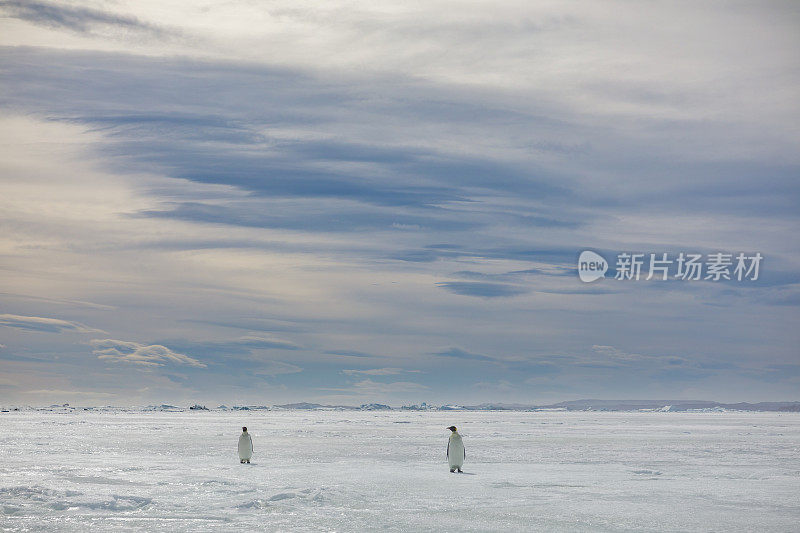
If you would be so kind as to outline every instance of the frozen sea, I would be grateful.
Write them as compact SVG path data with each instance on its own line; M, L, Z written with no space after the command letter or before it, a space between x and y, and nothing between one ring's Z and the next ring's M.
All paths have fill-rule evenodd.
M269 411L202 412L82 411L68 412L19 411L0 414L0 529L7 531L422 531L800 531L800 415L771 413L454 412ZM450 424L458 425L468 451L464 474L449 474L444 453ZM255 452L251 465L238 464L237 439L244 424L253 435Z

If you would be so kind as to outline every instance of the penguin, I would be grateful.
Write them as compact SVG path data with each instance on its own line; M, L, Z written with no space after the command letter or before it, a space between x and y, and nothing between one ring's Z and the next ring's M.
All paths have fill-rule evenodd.
M457 428L454 426L447 427L451 432L448 443L447 452L448 461L451 473L455 472L462 473L462 468L465 457L465 449L461 435L457 432Z
M249 463L252 456L253 449L253 445L251 436L248 432L246 427L242 427L242 433L239 438L238 445L238 452L240 459L240 463Z

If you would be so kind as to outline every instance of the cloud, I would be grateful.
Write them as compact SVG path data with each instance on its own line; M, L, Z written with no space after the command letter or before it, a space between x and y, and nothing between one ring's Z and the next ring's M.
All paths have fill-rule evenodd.
M251 355L255 352L265 350L300 350L300 346L293 342L279 338L254 335L248 335L234 339L215 341L194 341L179 339L162 340L162 344L168 344L181 351L188 352L200 355L209 360L213 359L228 360L231 356L244 355Z
M472 385L476 388L486 390L492 392L505 393L514 391L516 388L512 383L507 380L499 380L495 382L477 382Z
M558 265L548 265L547 268L530 268L499 273L489 273L467 270L453 272L450 276L465 279L491 281L515 281L523 278L534 276L575 276L575 267L566 267Z
M713 375L711 372L705 371L695 368L665 368L655 372L652 377L656 378L660 382L687 382L703 380Z
M208 346L221 347L221 348L235 346L239 346L251 349L272 349L295 350L300 349L300 346L290 341L273 338L257 336L244 336L238 339L230 341L218 343L206 343Z
M471 282L440 282L435 284L441 288L455 294L485 298L510 297L526 293L528 289L514 285L499 283Z
M137 17L126 15L121 15L97 9L48 2L27 0L5 0L0 3L0 10L4 11L7 16L27 21L37 25L65 29L77 32L88 32L97 27L115 27L119 29L141 31L157 35L164 34L165 30L154 25L140 21Z
M0 292L0 295L15 298L45 302L49 304L68 305L79 307L86 307L94 309L111 310L117 309L113 306L78 300L58 298L46 297L29 295L7 292Z
M372 358L377 357L384 357L382 356L373 354L359 351L349 350L329 350L324 352L325 354L342 356L345 357Z
M73 390L51 389L41 389L37 390L24 391L25 394L32 394L52 396L73 396L106 398L115 396L114 394L105 392L89 391Z
M264 208L265 198L252 198L244 201L231 202L224 206L210 203L192 202L172 203L167 205L165 209L140 211L135 215L140 217L173 219L211 224L221 224L259 228L287 229L320 232L346 232L395 229L406 230L410 227L443 230L465 230L471 225L467 222L444 219L441 213L432 212L425 214L403 214L404 225L396 222L398 214L348 202L337 202L333 200L323 206L315 202L305 202L301 203L309 206L314 205L314 212L310 212L304 217L297 217L297 210L281 209L276 201L275 209L265 212ZM338 192L346 196L346 189L339 188ZM376 193L375 201L380 201ZM388 197L397 197L388 193ZM301 207L299 201L296 206Z
M93 354L97 355L98 359L116 362L123 362L145 366L163 366L168 363L173 364L179 364L202 368L206 367L207 365L189 356L175 352L162 345L146 345L135 342L110 339L94 339L89 342L94 347Z
M347 375L373 375L375 376L400 374L408 371L398 368L378 368L376 369L367 369L363 370L353 369L345 369L340 372Z
M488 361L494 362L499 360L489 356L473 353L467 351L457 347L451 347L442 351L429 353L432 355L446 357L450 357L469 360Z
M303 368L292 364L280 361L260 361L257 365L253 365L250 370L254 375L274 376L278 375L299 373L303 371Z
M591 350L603 356L605 360L596 361L587 360L581 365L588 367L594 364L602 365L605 363L611 365L635 365L645 368L664 370L658 375L666 379L670 377L678 377L681 372L695 372L701 376L712 375L704 370L720 368L718 362L711 360L704 363L673 355L655 355L635 353L629 353L607 345L593 345Z
M81 333L103 333L103 331L75 322L52 318L29 316L24 316L9 314L0 314L0 326L4 326L31 331L35 331L53 333L58 333L66 331L71 331Z
M417 115L419 104L427 106L426 116L452 115L451 104L435 104L437 90L414 89L417 104L409 104L407 92L388 93L388 99L367 104L352 86L335 84L298 70L182 60L154 61L122 54L54 53L58 58L39 52L8 51L3 59L6 67L20 86L5 96L23 108L40 107L47 100L47 114L98 129L116 140L103 148L129 170L155 172L200 183L233 185L254 194L249 198L226 202L174 201L162 203L157 209L140 209L138 216L241 226L332 231L357 231L419 226L425 230L470 230L491 221L491 216L476 217L442 208L448 203L470 201L466 187L472 184L505 195L509 189L525 195L568 197L572 194L542 168L533 177L528 167L501 161L488 154L457 154L432 147L428 142L409 144L401 132L378 143L354 129L342 129L342 121L366 124L376 115L393 114L407 131L416 124L407 114ZM34 83L26 76L32 62L49 65L56 61L59 68L38 70L48 79ZM71 92L75 77L83 83L80 95L59 99L57 87ZM303 207L274 200L287 198L305 199ZM225 94L226 106L220 108L212 93ZM178 91L160 90L167 77ZM286 138L281 129L297 130L299 137ZM371 91L389 90L380 81ZM526 226L539 215L528 212ZM93 77L85 78L85 68L92 68ZM410 185L409 176L425 177ZM259 98L268 87L271 99ZM337 203L312 200L347 200ZM211 151L200 148L211 145L217 148ZM475 106L464 103L467 113ZM100 107L115 112L97 112Z
M562 367L554 363L545 361L534 361L530 362L526 361L520 362L513 362L509 364L509 368L519 370L535 376L548 375L560 373L564 370Z
M354 383L351 390L366 398L377 395L387 394L411 393L428 391L429 387L418 383L410 382L394 382L388 383L376 382L370 379L367 379Z
M639 354L624 352L612 346L602 345L593 345L592 348L593 351L612 359L623 361L637 361L645 359L649 359L652 357Z

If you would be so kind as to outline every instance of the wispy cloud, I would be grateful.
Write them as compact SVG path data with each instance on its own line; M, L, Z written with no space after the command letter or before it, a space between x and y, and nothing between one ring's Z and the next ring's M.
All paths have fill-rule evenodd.
M171 346L180 351L195 354L204 358L204 360L224 362L238 356L246 356L251 358L258 352L277 350L284 350L295 351L301 349L299 345L291 341L269 336L248 335L240 338L209 341L199 341L179 339L160 340L163 344Z
M636 353L629 353L621 350L613 346L603 345L593 345L591 350L613 361L626 363L641 362L659 362L672 365L684 364L689 361L685 358L673 355L652 355Z
M399 368L377 368L375 369L344 369L340 372L347 375L371 375L375 376L392 375L401 374L407 371Z
M388 382L390 383L377 382L370 379L366 379L353 384L350 390L363 397L368 397L373 396L411 393L420 392L424 392L429 390L428 386L413 382Z
M457 347L451 347L440 351L429 353L432 355L443 357L449 357L461 359L483 361L497 361L496 358L480 354L470 352Z
M249 371L256 375L269 376L274 376L286 374L292 374L302 372L304 368L292 364L280 361L264 361L257 365L253 365L249 367Z
M324 352L325 354L334 355L345 357L370 358L378 357L382 357L382 356L360 351L350 350L328 350Z
M76 322L46 317L26 316L7 314L0 314L0 326L8 327L31 331L35 331L51 333L69 332L86 333L105 333L101 330Z
M218 342L211 342L205 343L207 346L219 348L241 347L254 350L261 349L271 349L296 350L301 347L293 342L276 338L260 336L244 336L234 340Z
M499 283L473 282L460 281L454 282L440 282L435 285L450 292L461 295L485 298L498 298L515 296L529 292L526 288L515 285Z
M116 27L121 29L138 31L158 35L166 33L164 29L152 24L144 22L133 16L118 14L98 9L59 3L30 0L3 0L0 4L0 10L7 16L24 20L39 25L55 28L61 28L77 32L87 32L99 27Z
M633 361L647 359L649 358L649 356L633 353L628 353L618 349L613 346L601 345L593 345L592 350L597 353L612 359L624 361Z
M114 397L113 393L97 391L65 390L60 389L40 389L36 390L32 390L24 391L24 393L29 394L63 397L75 396L93 398L105 398Z
M98 359L115 362L122 362L145 366L163 366L168 363L205 368L207 365L187 355L175 352L163 345L147 345L135 342L110 339L94 339L89 342L94 347L93 354L97 355Z

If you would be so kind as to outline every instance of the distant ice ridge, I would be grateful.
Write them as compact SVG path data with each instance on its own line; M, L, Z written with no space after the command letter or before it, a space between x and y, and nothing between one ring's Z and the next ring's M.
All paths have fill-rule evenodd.
M747 403L722 403L710 401L689 400L589 400L562 401L554 404L538 405L491 403L472 405L446 404L437 406L424 402L396 407L378 403L366 403L359 406L322 404L305 402L273 405L234 405L230 407L222 405L212 409L198 403L184 407L169 404L153 405L138 407L90 406L75 407L65 404L56 404L45 407L19 406L1 407L0 411L7 412L18 410L70 411L79 410L133 410L179 412L187 410L206 411L314 410L333 411L341 410L366 411L398 410L409 411L580 411L699 412L755 411L768 412L800 412L800 401Z

